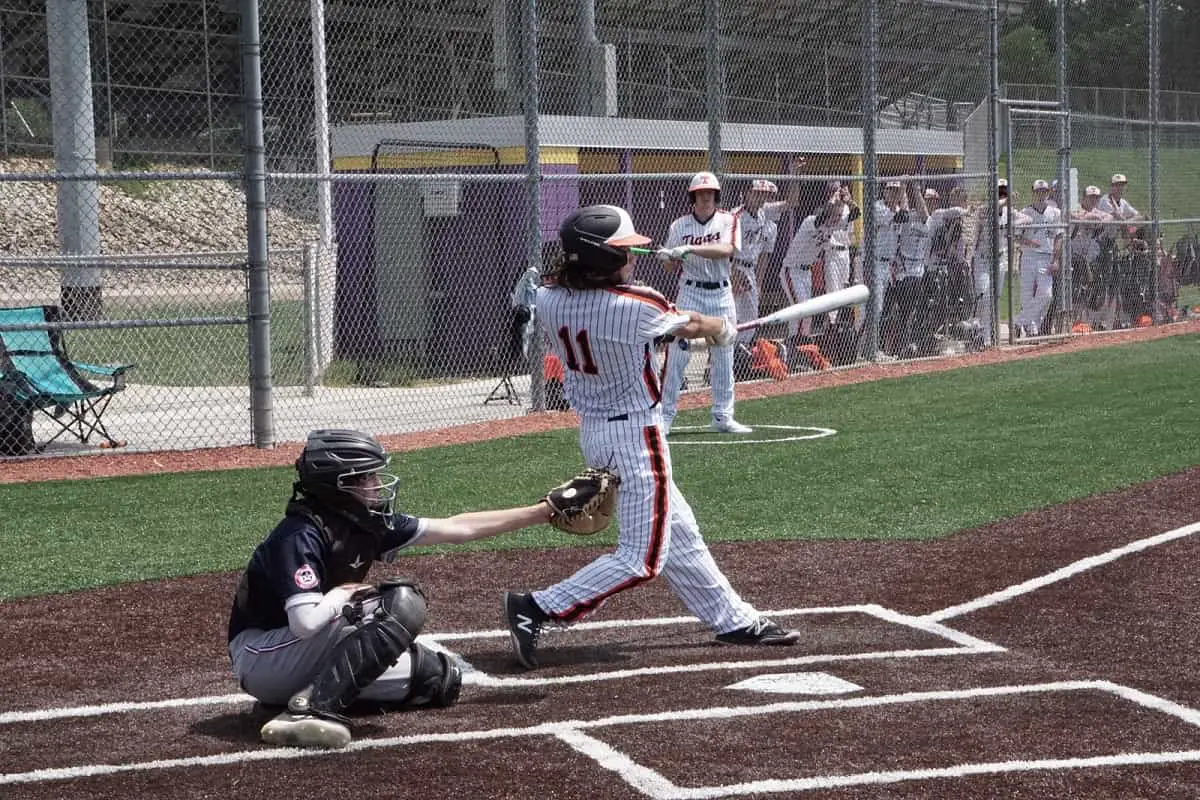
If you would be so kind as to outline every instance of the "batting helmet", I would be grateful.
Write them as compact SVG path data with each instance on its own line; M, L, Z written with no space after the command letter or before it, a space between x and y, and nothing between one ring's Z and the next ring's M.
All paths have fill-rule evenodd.
M627 252L625 248L650 244L652 240L636 231L630 216L623 208L609 205L593 205L577 209L560 225L559 236L567 266L577 266L581 271L598 275L607 275L623 267L627 261Z
M703 190L710 190L715 192L715 201L719 203L720 199L721 186L717 178L712 172L703 171L695 174L688 185L687 192L689 201L694 202L694 193Z
M339 429L319 429L309 433L305 446L296 462L298 477L297 488L307 497L340 511L352 521L361 524L376 518L391 527L399 477L383 472L389 461L386 451L372 435L358 431ZM376 481L363 480L364 475L376 476ZM368 511L368 518L361 518L360 511Z

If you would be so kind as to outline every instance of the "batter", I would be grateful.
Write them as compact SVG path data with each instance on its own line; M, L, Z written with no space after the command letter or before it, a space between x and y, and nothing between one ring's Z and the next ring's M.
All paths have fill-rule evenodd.
M538 320L554 351L567 366L564 391L580 418L580 441L586 465L615 469L621 480L618 496L619 537L616 551L601 556L570 577L538 592L504 594L504 611L517 659L526 669L537 666L536 650L543 625L574 623L597 609L608 597L662 575L691 612L715 632L720 643L750 645L793 645L800 637L767 619L741 598L718 567L704 541L691 508L673 481L671 458L664 432L654 348L654 339L669 334L681 340L709 336L721 348L735 342L736 328L730 318L679 310L654 289L629 283L635 258L626 248L646 246L651 240L637 233L626 210L613 206L599 205L580 208L566 219L559 230L563 253L554 284L537 290Z

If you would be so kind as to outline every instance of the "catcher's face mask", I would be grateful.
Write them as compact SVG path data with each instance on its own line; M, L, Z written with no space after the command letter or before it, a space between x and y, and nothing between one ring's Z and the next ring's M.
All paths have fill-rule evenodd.
M398 491L399 480L398 476L380 471L348 473L338 476L338 489L352 496L364 506L370 514L381 517L386 524L391 525L394 514L394 506Z

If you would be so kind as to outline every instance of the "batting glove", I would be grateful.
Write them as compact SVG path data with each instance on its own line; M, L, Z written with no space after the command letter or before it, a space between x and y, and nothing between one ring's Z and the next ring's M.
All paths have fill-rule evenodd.
M662 260L683 261L687 255L693 251L690 245L681 245L671 248L660 249L657 253Z
M731 346L736 342L738 332L735 325L727 318L723 318L720 332L714 336L708 337L708 342L713 345L722 347Z

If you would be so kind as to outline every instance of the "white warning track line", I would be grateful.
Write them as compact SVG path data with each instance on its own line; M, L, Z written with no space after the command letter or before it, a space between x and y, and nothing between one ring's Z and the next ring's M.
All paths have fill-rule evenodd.
M1082 559L1041 577L1035 578L983 596L971 601L924 615L921 619L929 621L939 621L949 619L1005 602L1093 568L1116 560L1124 556L1135 553L1200 532L1200 521L1180 528L1133 542L1098 555Z
M876 707L914 703L963 700L1029 694L1078 691L1104 691L1199 726L1200 712L1137 690L1104 681L1065 681L1048 683L902 693L893 695L779 702L762 705L702 708L643 714L616 715L592 720L565 720L524 727L413 735L355 741L342 750L319 751L290 748L256 749L211 755L123 764L97 764L0 774L0 786L177 768L219 766L251 762L339 756L357 752L422 744L478 741L522 737L551 736L559 739L620 775L648 796L661 799L721 797L760 792L780 792L1036 769L1058 769L1112 765L1170 763L1200 760L1200 750L1171 753L1137 753L1091 758L961 765L947 768L814 777L796 780L771 780L720 787L682 788L581 731L626 725L728 719L810 711Z

